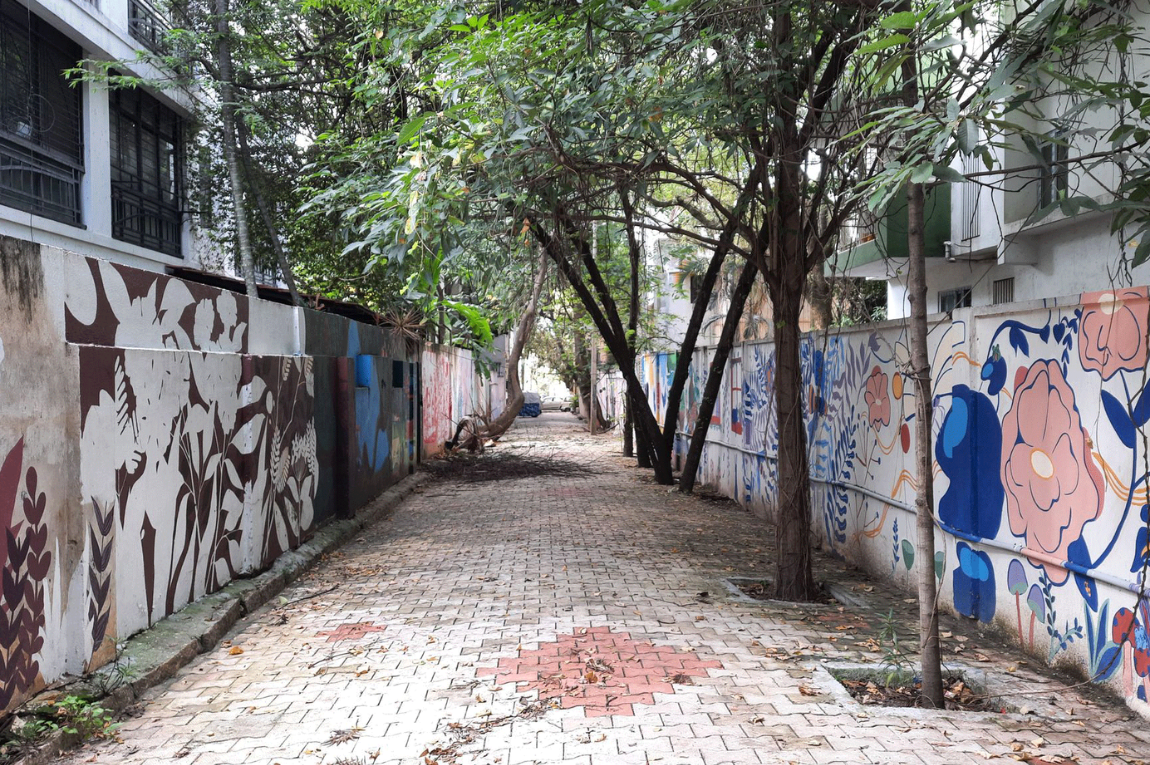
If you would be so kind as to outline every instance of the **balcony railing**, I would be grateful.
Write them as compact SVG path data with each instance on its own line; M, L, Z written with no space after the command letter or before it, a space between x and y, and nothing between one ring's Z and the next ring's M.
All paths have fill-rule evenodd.
M150 51L160 55L165 55L169 52L167 48L167 34L171 29L162 16L152 7L141 0L129 0L129 31L132 37Z

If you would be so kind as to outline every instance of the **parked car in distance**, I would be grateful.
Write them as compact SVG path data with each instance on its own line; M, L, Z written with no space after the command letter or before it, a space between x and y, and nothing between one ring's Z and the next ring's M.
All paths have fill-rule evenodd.
M565 412L571 410L571 403L568 398L557 396L543 396L541 405L543 411L561 411Z
M519 412L518 416L523 417L539 417L542 411L540 394L533 392L529 392L525 391L523 394L524 398L524 402Z

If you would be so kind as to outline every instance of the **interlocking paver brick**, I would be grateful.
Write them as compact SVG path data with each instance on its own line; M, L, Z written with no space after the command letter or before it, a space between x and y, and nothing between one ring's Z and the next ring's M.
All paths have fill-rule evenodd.
M904 627L901 643L913 646L916 618L907 597L821 559L819 576L864 594L872 608L739 602L727 597L721 578L770 571L773 531L733 503L681 496L657 485L620 455L611 436L588 437L569 415L547 415L517 427L498 447L580 464L587 474L473 483L442 477L426 483L394 513L327 558L274 602L236 625L227 643L208 651L166 684L144 693L140 715L126 721L115 740L71 754L71 763L282 765L357 762L375 765L709 765L755 763L984 763L992 756L1006 763L1021 742L1032 762L1057 753L1082 765L1150 760L1148 725L1121 708L1033 669L1023 658L981 643L971 664L987 671L1013 664L1012 689L1028 698L1057 698L1075 714L1050 717L902 712L845 704L821 690L809 696L815 666L826 660L878 659L879 615L893 610ZM963 626L948 620L945 630L960 635Z

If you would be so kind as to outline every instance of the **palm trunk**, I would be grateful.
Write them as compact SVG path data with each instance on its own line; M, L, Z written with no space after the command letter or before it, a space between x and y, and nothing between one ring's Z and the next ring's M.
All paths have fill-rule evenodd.
M691 493L695 485L697 473L712 416L718 397L725 367L749 296L753 287L758 271L753 263L747 261L742 271L725 318L719 342L709 369L694 429L692 433L688 453L680 475L679 490L684 493Z
M236 117L237 113L233 81L233 70L230 45L229 12L229 0L216 0L216 43L220 84L223 147L230 185L236 224L236 231L247 295L251 298L258 297L247 213L243 200L243 181L238 156L236 132Z

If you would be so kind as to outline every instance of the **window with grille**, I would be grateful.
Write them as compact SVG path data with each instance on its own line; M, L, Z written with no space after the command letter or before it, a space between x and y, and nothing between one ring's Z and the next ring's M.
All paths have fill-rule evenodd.
M1039 207L1046 207L1065 197L1069 188L1068 146L1064 145L1046 144L1042 150L1042 154L1044 167L1041 173L1039 193Z
M10 0L0 0L0 204L75 225L81 224L80 183L83 170L81 90L69 86L62 71L75 66L83 56L79 47L23 6Z
M961 184L962 203L961 208L961 237L964 241L980 236L979 197L980 188L977 183L967 180ZM963 157L963 174L970 174L979 170L978 159L974 154Z
M955 289L944 291L938 293L938 311L942 313L949 313L958 308L971 307L971 287L963 287Z
M1014 278L1010 277L1005 279L995 280L992 285L993 289L993 305L1009 303L1014 301Z
M175 256L181 257L181 196L183 151L182 122L176 114L140 89L116 89L110 94L112 215L113 236L117 239Z

